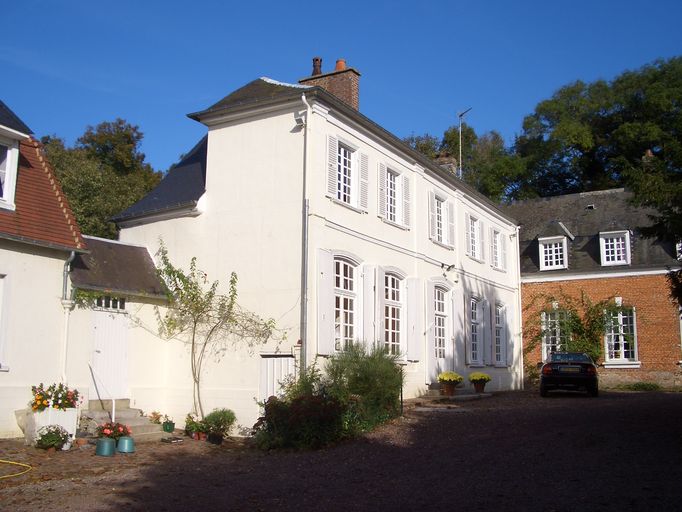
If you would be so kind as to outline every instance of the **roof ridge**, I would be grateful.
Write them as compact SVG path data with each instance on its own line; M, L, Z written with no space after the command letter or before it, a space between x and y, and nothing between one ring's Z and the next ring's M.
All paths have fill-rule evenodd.
M292 84L275 80L265 76L263 76L258 78L264 81L273 85L283 86L288 87L302 89L309 89L315 86L311 86L299 84Z

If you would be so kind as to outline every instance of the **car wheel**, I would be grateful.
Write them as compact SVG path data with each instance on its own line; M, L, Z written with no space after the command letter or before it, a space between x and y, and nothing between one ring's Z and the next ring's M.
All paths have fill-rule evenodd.
M599 393L598 386L595 386L591 388L590 387L589 392L590 396L594 397L598 397L599 395Z
M540 388L540 394L542 397L546 397L548 393L547 390L547 388L545 386L541 385Z

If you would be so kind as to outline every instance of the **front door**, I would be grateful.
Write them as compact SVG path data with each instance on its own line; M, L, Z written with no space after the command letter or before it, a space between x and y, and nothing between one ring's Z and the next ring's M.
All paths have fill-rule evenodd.
M128 398L128 319L125 309L125 301L121 299L106 297L97 300L98 305L93 312L93 327L92 386L91 399L113 399Z

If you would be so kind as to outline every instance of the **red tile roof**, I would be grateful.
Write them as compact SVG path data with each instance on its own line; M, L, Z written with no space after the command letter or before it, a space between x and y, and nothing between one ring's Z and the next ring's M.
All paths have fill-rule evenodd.
M86 247L77 223L52 169L47 162L40 143L32 137L21 141L19 149L19 166L16 184L15 199L16 210L12 211L0 208L0 237L61 249L84 251Z

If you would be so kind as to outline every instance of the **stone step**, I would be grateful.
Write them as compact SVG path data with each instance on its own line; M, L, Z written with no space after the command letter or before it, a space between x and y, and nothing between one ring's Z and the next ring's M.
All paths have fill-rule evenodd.
M139 418L147 418L142 415L142 411L138 409L117 409L115 415L116 421L123 422L133 421ZM95 410L96 411L84 410L82 414L83 415L101 422L111 421L111 413L107 411Z
M89 400L87 409L93 411L97 410L102 411L112 411L112 400L108 399L101 400L95 399L97 400ZM115 403L117 411L120 409L130 409L130 399L116 399Z

